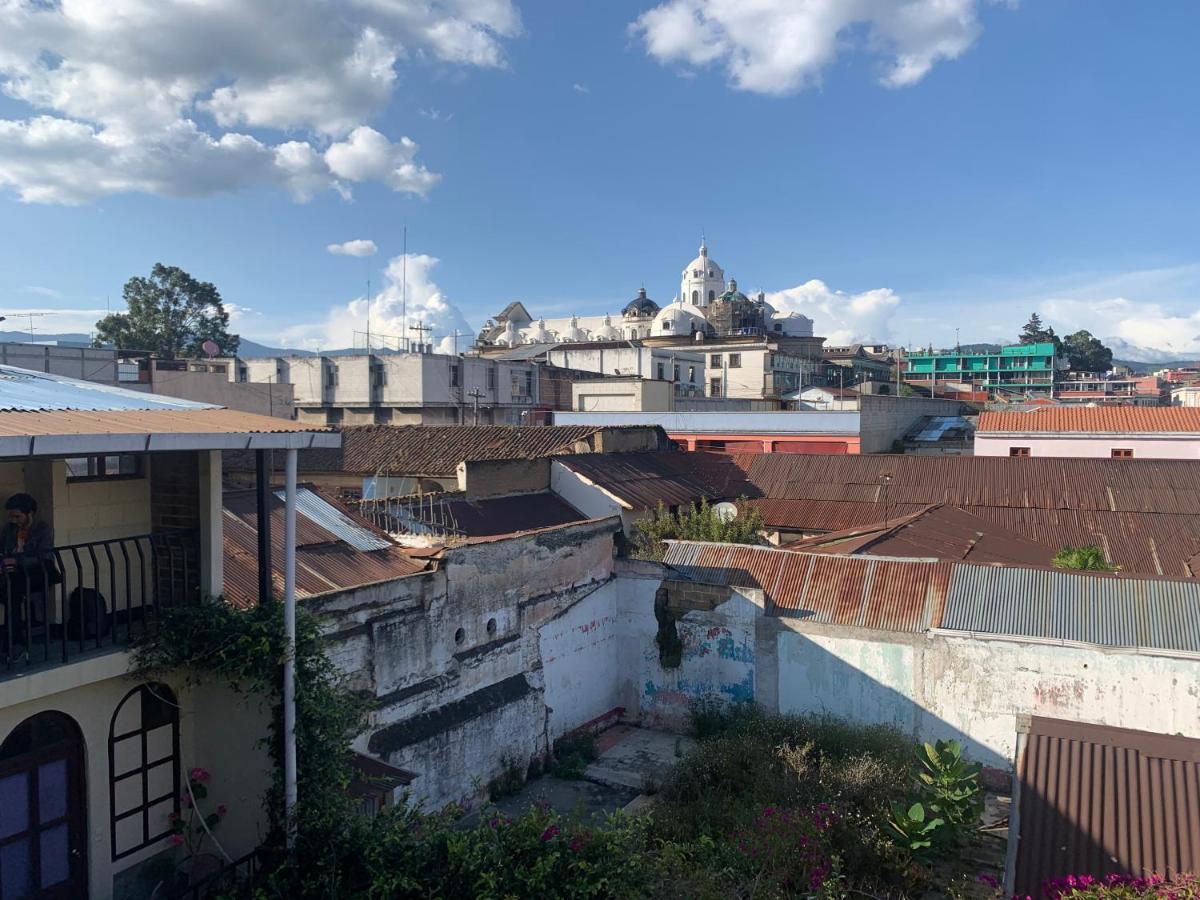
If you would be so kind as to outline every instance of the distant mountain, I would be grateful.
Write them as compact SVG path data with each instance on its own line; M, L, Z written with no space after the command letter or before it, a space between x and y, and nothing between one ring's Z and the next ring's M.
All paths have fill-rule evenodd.
M44 333L36 331L33 336L36 343L43 343L54 342L90 346L92 338L88 333ZM30 343L30 332L26 331L0 331L0 342L21 343Z

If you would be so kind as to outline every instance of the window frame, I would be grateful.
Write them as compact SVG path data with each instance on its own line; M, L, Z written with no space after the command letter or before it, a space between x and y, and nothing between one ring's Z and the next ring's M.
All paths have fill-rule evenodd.
M728 362L727 364L728 368L741 368L741 353L730 353L728 356Z
M146 472L142 454L121 453L113 454L91 454L84 456L73 456L63 459L66 466L66 482L71 483L135 480L145 478ZM77 460L87 460L88 475L75 475L71 473L71 463ZM135 471L131 473L120 473L121 459L131 459L135 461ZM117 459L117 472L109 475L105 470L104 460L111 457Z
M1009 446L1009 458L1029 458L1032 456L1031 447L1027 446Z
M174 816L180 815L181 772L179 707L174 692L164 684L147 682L132 688L114 708L108 735L108 768L110 848L113 862L121 860L163 840L173 832L169 822L162 832L150 835L150 810L171 799ZM116 733L117 721L123 707L134 695L158 694L155 700L170 711L165 721L147 727L144 704L141 709L138 727L120 734ZM172 749L169 755L152 761L148 760L147 733L165 725L170 725ZM138 738L140 749L140 764L118 775L116 771L116 746L118 742ZM117 837L118 822L140 814L142 822L142 841L118 852ZM139 775L141 783L140 803L117 813L117 782ZM170 763L172 775L172 788L170 793L152 798L148 797L150 770Z
M1117 459L1131 459L1135 456L1133 448L1110 448L1110 458Z

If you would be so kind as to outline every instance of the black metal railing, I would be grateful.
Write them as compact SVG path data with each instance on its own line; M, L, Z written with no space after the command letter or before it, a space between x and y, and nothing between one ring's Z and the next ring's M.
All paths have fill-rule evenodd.
M212 896L226 896L250 885L264 868L264 861L267 854L262 850L258 849L222 866L219 870L196 880L181 878L182 884L168 885L158 895L166 900L200 900Z
M73 658L112 646L125 645L134 633L154 627L166 608L198 602L200 598L200 568L199 537L196 531L171 531L62 546L37 556L23 555L0 561L0 675L69 662Z

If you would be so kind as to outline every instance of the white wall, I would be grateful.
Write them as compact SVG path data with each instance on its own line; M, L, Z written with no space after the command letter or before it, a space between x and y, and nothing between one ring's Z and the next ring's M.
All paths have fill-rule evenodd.
M1132 449L1134 459L1200 459L1200 434L1126 435L1094 435L1072 437L1052 435L982 434L976 432L974 444L975 456L1009 456L1011 447L1029 447L1031 456L1110 458L1114 449Z
M616 582L609 581L541 627L538 638L544 678L545 702L549 717L548 730L551 741L622 706L619 680L613 675L620 670L620 622L618 616Z

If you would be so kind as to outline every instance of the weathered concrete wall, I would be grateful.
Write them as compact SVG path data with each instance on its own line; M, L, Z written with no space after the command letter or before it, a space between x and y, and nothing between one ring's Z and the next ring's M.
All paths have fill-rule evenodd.
M610 628L614 616L603 612L612 583L614 519L470 544L448 550L437 571L308 601L323 617L332 660L350 677L350 685L373 694L379 702L368 731L357 739L356 748L419 774L412 787L414 796L435 807L473 797L510 763L525 767L532 757L545 755L554 737L612 709L615 692L604 685L612 670L603 635L587 623L605 621ZM551 688L547 689L543 645L550 653ZM566 646L574 646L581 654L564 652ZM598 640L592 652L581 649ZM587 693L573 690L586 683Z
M524 460L485 460L460 462L457 468L458 489L466 493L468 500L515 494L545 491L550 487L550 458L537 458Z
M895 441L901 438L922 416L952 416L958 414L962 406L958 401L930 398L864 394L859 398L860 420L860 447L862 453L878 453L891 452Z
M540 627L538 638L548 716L548 737L551 742L566 733L598 718L623 705L617 674L621 667L621 632L618 611L616 582L609 580Z

